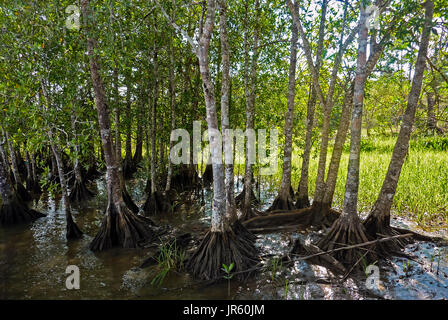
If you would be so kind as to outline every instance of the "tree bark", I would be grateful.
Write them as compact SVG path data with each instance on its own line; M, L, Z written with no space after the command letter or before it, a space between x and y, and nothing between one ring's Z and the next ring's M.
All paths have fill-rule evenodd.
M231 81L230 74L230 56L227 29L226 3L222 0L219 0L220 31L222 72L221 95L221 127L223 135L224 154L225 164L225 179L226 201L226 217L230 224L237 220L235 199L234 194L234 175L233 154L232 150L233 146L233 138L232 141L229 130L230 128L229 117L230 85Z
M151 227L151 220L136 215L129 211L124 203L122 193L122 186L120 182L120 160L117 156L116 149L114 153L110 126L109 111L107 105L103 81L100 75L100 65L98 59L98 55L95 53L96 41L92 36L90 31L92 16L89 7L89 0L82 0L81 5L87 40L87 45L90 70L95 95L95 103L97 111L102 143L107 171L106 175L108 195L108 204L102 224L98 233L90 246L92 251L104 250L118 245L123 247L132 248L138 247L141 241L150 241L156 236Z
M309 174L309 165L312 143L312 137L314 125L314 121L316 98L316 92L311 80L310 90L311 92L307 107L307 121L305 143L302 159L301 176L299 183L298 194L298 199L296 205L297 208L304 208L310 205L308 192ZM325 30L325 26L327 6L327 0L323 0L320 24L319 29L319 34L316 53L316 61L315 63L318 76L320 71L322 57L323 45Z
M428 47L431 31L434 8L434 1L428 0L424 3L425 9L425 19L417 58L416 62L414 75L406 109L395 146L392 155L388 170L378 197L370 213L365 222L366 230L373 236L377 237L377 231L389 226L390 220L390 212L398 183L402 167L409 149L409 142L415 118L415 114L418 104L421 91Z
M260 12L259 4L259 0L255 0L256 20L257 21L254 32L254 37L252 49L252 58L250 72L249 69L249 62L250 64L248 41L248 28L247 23L248 5L247 1L245 2L246 18L246 31L244 36L245 58L245 81L246 115L246 133L254 128L255 106L255 98L256 80L258 60L259 23L258 22ZM253 146L249 138L247 140L245 168L244 185L243 189L244 193L243 211L247 214L251 209L251 204L254 194L252 188L253 170L253 166L250 162L251 160L249 155L254 154L255 150L252 150Z
M171 131L175 130L176 124L176 115L175 111L176 95L176 82L174 70L175 66L174 53L174 42L175 41L171 40L169 49L170 53L169 81L170 100L171 122ZM167 179L166 184L165 191L169 191L171 188L171 182L173 170L173 165L171 161L170 156L168 156L168 164ZM173 142L170 137L169 148L169 153L173 146ZM175 8L173 8L172 20L175 21L175 16L174 12ZM174 38L174 34L172 34L173 40Z
M368 30L366 26L367 13L364 4L360 4L361 14L359 25L360 27L359 32L357 66L354 87L354 94L353 101L354 105L352 115L350 153L343 209L343 215L346 214L354 216L357 215L357 204L359 185L360 148L361 142L362 116L363 102L365 90L366 72L365 67L367 59L367 55L366 51L367 47Z
M285 139L284 148L283 167L280 191L271 208L271 210L279 209L288 210L292 210L294 206L290 195L291 181L292 144L293 119L294 117L295 91L295 86L296 82L295 80L297 57L297 52L298 32L297 27L294 22L292 22L291 29L292 33L290 51L289 81L288 86L288 93L287 108L285 116L285 120L284 135ZM298 15L298 1L294 5L295 14ZM324 0L324 5L326 9L326 0Z

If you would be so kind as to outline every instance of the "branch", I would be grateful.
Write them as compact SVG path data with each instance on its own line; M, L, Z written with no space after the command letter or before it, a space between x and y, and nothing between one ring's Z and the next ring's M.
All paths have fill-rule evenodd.
M353 245L342 247L327 251L323 251L318 253L303 257L299 257L296 259L300 260L304 260L309 259L314 257L332 253L343 250L347 250L361 247L368 246L374 244L388 241L400 238L410 237L414 235L412 233L409 233L405 234L397 235L386 238L382 238L375 240ZM292 255L296 255L298 254L294 254Z
M326 106L326 102L322 92L319 80L317 71L313 61L310 44L306 36L299 18L293 3L289 0L288 1L288 6L291 12L293 19L293 23L295 23L299 31L303 44L303 48L305 52L307 63L311 73L314 87L316 91L318 97L322 105L322 106Z
M195 54L197 54L198 48L198 44L189 36L187 32L177 25L170 17L163 8L158 1L159 0L154 0L155 2L162 12L162 13L169 22L170 22L174 29L175 29L182 34L183 37L185 37L192 47Z
M432 69L436 70L442 77L447 84L448 84L448 79L446 75L438 68L436 67L428 56L425 56L426 59L429 63Z

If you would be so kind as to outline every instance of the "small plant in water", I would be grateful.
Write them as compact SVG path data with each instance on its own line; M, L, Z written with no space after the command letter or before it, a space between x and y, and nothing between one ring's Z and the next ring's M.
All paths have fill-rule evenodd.
M410 264L409 260L407 258L405 262L405 260L402 261L403 267L403 271L404 271L406 276L408 276L408 274L412 267Z
M233 277L233 273L232 275L231 272L234 267L234 263L231 263L228 267L227 265L223 263L221 269L227 274L223 276L223 278L228 280L228 296L230 296L230 281Z
M162 244L159 254L156 258L158 264L157 267L157 271L154 277L151 282L151 284L158 287L161 286L167 274L172 270L179 270L183 269L184 265L185 255L185 251L184 251L177 247L175 239L173 242L166 244Z
M271 271L271 281L274 282L276 275L278 271L282 266L282 262L280 258L278 257L274 257L270 262L267 268L266 269L267 271Z
M284 279L284 296L286 300L288 296L289 285L289 283L288 279Z

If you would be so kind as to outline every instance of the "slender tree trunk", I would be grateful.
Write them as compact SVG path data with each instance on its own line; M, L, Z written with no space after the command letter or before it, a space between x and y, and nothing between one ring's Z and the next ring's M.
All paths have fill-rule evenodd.
M124 174L129 177L133 173L132 160L132 138L131 133L133 117L132 115L131 100L131 86L129 80L127 84L126 101L126 130L125 153L126 151L125 160L125 170Z
M229 98L231 78L230 77L230 57L227 30L227 26L226 5L225 1L221 0L219 2L220 28L222 71L221 104L221 124L223 136L225 167L226 211L226 217L231 224L237 220L234 192L234 175L233 154L232 150L233 144L233 139L231 140L229 129L230 129L229 116Z
M141 241L147 241L152 240L155 235L151 227L151 220L136 215L128 210L123 200L122 191L122 186L120 182L120 158L118 158L113 146L110 126L109 111L107 107L106 98L103 81L100 75L100 67L97 54L95 53L96 41L91 35L90 29L92 25L92 16L89 6L89 0L82 0L83 23L85 24L85 30L87 37L87 45L91 77L95 95L95 103L97 111L102 143L107 170L106 178L107 182L108 198L108 205L104 219L97 235L90 245L91 250L95 251L100 250L104 250L117 245L130 248L138 246Z
M354 105L352 115L350 150L348 169L345 193L343 208L343 215L345 214L353 216L357 216L357 204L359 185L360 150L361 140L362 118L363 101L365 90L366 72L365 67L367 59L367 55L366 51L367 47L368 30L366 24L367 15L364 4L360 4L361 12L359 38L357 65L354 87L354 95L353 99Z
M309 165L312 143L316 98L316 92L311 81L311 96L308 102L307 111L307 121L305 143L302 160L301 177L299 182L298 195L298 199L296 205L297 208L302 208L309 207L310 203L309 202L308 186L309 180ZM319 75L321 65L325 27L327 4L327 0L323 0L322 4L321 21L320 19L319 35L316 54L316 69Z
M176 81L174 71L175 66L174 53L174 49L173 40L170 43L170 57L169 80L170 100L171 122L171 131L175 130L176 124L176 115L175 111L176 95L175 91L176 89ZM171 182L173 171L173 165L171 161L170 156L168 156L168 168L166 185L165 190L168 191L171 189ZM173 142L170 137L169 148L169 153L173 146ZM173 21L175 20L175 16L173 12ZM174 34L171 36L174 37ZM174 13L174 7L173 10Z
M48 129L47 133L50 141L51 148L53 152L56 162L59 177L61 188L62 197L64 204L64 208L66 219L66 239L77 239L82 236L82 232L76 224L73 219L71 212L70 204L68 194L68 188L64 174L63 165L60 150L55 146L52 130Z
M153 96L151 108L151 133L150 137L151 149L151 193L155 193L157 189L156 163L156 111L158 100L158 89L159 85L158 72L158 52L156 46L154 42L154 51L153 62L154 74L155 80L154 78Z
M116 67L114 70L114 75L115 85L114 89L115 93L115 143L115 157L120 165L121 161L121 149L122 149L120 125L120 105L119 101L120 99L118 87L119 86L118 81L118 72Z
M258 21L260 13L259 0L255 0L255 4L256 16L255 21L257 21L254 32L254 40L252 50L252 58L250 72L249 69L249 62L250 64L248 41L248 35L247 16L246 19L246 29L244 42L245 48L245 86L246 108L246 132L248 133L254 129L255 105L255 95L257 71L258 59L259 24ZM252 189L253 171L253 166L250 155L256 154L251 140L247 136L246 158L245 165L244 188L243 187L244 196L243 209L246 215L251 211L251 203L255 196ZM246 17L248 13L247 1L245 2L246 10Z
M13 148L9 134L6 130L2 129L4 130L4 135L8 146L10 158L11 158L11 166L13 174L15 181L16 184L22 184L22 180L20 175L16 154L14 148Z
M284 134L285 140L284 147L283 168L281 185L279 194L277 198L274 202L271 209L293 210L293 204L290 193L291 181L292 144L293 122L294 113L295 93L296 80L295 80L297 56L298 28L293 21L292 23L291 29L292 33L290 52L289 81L288 88L288 93L287 108L285 116L285 121ZM294 5L294 9L297 15L298 13L298 1ZM326 5L326 1L323 1Z
M436 130L436 121L434 115L434 104L435 106L434 99L434 92L430 89L426 92L427 102L427 125L428 131L433 132Z
M399 179L400 175L409 147L409 142L415 118L415 114L418 104L421 91L428 47L431 31L434 8L434 1L428 0L424 3L425 9L425 18L415 69L414 75L406 109L392 156L385 179L378 197L371 211L364 224L368 233L373 237L377 237L377 233L390 232L390 213Z

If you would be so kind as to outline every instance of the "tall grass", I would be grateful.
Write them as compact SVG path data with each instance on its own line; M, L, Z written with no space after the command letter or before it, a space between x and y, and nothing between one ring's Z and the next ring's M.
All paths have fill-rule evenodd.
M429 226L441 223L448 223L448 153L444 146L443 138L419 138L411 140L409 153L405 160L398 185L392 208L393 214L406 215L423 226ZM360 184L358 204L358 211L363 212L369 211L374 203L380 190L389 165L395 143L396 137L375 136L370 138L364 137L361 154L360 179ZM343 202L349 155L349 148L348 143L344 149L339 170L333 205L340 208ZM301 159L300 154L301 150L294 150L293 161L293 172L292 179L293 185L296 189L300 178ZM310 195L314 194L318 160L315 156L310 163L310 176L309 187ZM282 172L278 172L276 181L280 181ZM330 161L332 149L329 151L328 162Z

